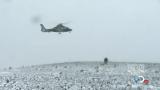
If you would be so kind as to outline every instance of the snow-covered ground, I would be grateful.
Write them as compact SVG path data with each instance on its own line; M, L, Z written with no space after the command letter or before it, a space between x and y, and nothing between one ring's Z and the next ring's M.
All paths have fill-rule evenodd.
M53 64L39 65L24 67L17 68L9 70L1 71L0 74L0 90L141 90L145 89L144 90L148 87L152 88L152 90L157 90L160 85L160 64L156 64L138 63L129 63L111 62L107 63L109 64L105 64L102 62L73 62L71 63L65 63ZM130 73L129 70L130 68L127 67L131 66L135 66L133 65L141 66L139 65L144 66L144 72L138 73L139 76L143 76L145 80L146 79L150 81L148 85L146 85L142 83L133 83L132 78L133 77L135 73ZM139 69L138 67L137 72Z

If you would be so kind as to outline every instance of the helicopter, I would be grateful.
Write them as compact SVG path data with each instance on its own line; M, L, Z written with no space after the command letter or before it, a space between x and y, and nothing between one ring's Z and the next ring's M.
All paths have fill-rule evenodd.
M73 30L71 29L70 28L63 25L63 23L61 23L55 26L55 27L50 29L46 29L43 24L40 24L41 28L41 31L44 32L58 32L60 34L63 32L71 32Z

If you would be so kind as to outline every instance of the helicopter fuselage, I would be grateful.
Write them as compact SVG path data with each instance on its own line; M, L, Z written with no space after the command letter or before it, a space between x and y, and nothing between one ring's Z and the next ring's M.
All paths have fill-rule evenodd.
M46 29L43 24L40 24L41 28L41 31L44 32L58 32L60 34L63 32L71 32L73 30L69 28L65 26L64 26L61 24L59 24L55 27L51 29Z

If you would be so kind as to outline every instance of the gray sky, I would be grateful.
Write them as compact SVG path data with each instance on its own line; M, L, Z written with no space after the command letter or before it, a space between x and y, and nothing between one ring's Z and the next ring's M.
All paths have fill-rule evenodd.
M17 66L37 64L52 63L58 62L77 61L86 61L84 60L93 61L102 61L104 57L109 57L112 61L149 62L160 62L160 22L160 0L0 0L0 61L0 67ZM39 24L42 23L44 24L46 28L52 28L57 24L63 22L68 24L65 25L73 29L73 33L64 33L60 35L56 33L41 33Z

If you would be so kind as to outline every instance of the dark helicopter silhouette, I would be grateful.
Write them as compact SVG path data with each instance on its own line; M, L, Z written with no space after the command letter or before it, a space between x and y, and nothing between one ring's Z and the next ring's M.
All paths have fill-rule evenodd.
M49 29L46 29L43 24L40 24L41 28L41 31L44 32L58 32L60 34L63 32L71 32L73 30L65 26L61 23L59 24L53 28Z

